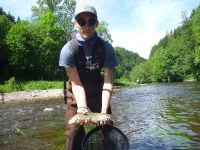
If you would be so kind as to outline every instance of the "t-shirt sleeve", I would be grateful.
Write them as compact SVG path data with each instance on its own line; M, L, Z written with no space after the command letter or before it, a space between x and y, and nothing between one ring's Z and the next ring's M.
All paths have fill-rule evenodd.
M70 42L66 43L68 44L65 44L63 48L61 49L59 61L59 66L64 67L71 67L75 66L74 59L73 55L74 55Z
M114 49L112 45L110 43L106 42L105 43L105 57L104 68L110 68L111 69L117 66L118 64Z

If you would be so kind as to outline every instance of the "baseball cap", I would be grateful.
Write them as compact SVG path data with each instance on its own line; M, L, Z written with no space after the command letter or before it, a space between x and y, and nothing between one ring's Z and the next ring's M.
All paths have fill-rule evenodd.
M97 12L94 6L86 4L82 5L78 5L76 8L75 13L75 17L81 13L86 12L92 13L93 15L97 17Z

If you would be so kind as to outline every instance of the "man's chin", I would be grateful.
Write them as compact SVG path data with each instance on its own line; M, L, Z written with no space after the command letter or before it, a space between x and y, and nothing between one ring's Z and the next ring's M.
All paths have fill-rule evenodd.
M82 37L86 40L90 40L92 36L90 35L85 35Z

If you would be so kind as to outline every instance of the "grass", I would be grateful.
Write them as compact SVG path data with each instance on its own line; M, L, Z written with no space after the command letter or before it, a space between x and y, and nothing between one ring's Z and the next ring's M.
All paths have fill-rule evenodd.
M0 84L0 93L7 93L19 91L24 91L39 90L56 89L62 89L63 87L63 81L16 81L14 77L11 78L3 84Z
M16 81L14 77L12 77L8 80L4 82L6 83L0 84L0 93L7 93L19 91L26 91L39 90L56 89L62 89L63 87L63 81L47 81L43 80L37 81ZM134 84L128 80L124 79L116 79L118 80L114 80L114 86L126 87L127 86L133 86Z
M115 80L114 81L114 85L117 86L127 87L128 86L132 86L136 83L131 82L130 80L124 79L117 79Z

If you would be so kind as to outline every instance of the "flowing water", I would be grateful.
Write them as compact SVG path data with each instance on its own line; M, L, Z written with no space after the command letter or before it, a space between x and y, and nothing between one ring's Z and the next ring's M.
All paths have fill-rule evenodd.
M114 93L111 102L113 114L118 121L116 126L126 134L130 142L130 150L134 149L143 150L149 150L154 149L158 150L185 149L200 149L200 82L187 82L185 83L155 84L149 85L143 85L131 88L124 88ZM42 100L27 102L0 103L0 149L3 150L61 150L65 147L65 135L64 114L65 106L62 99L57 100Z
M61 150L64 148L66 139L65 134L64 116L65 106L62 99L57 99L55 100L44 100L17 102L10 103L0 104L0 150Z
M118 125L126 134L130 140L130 149L170 149L200 149L200 82L193 82L191 83L180 83L160 84L140 86L135 88L128 89L120 91L114 95L113 99L113 113L117 115L118 119L120 119L122 123Z

